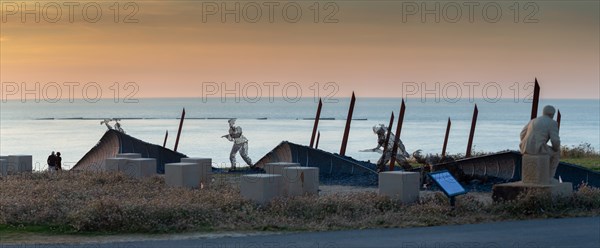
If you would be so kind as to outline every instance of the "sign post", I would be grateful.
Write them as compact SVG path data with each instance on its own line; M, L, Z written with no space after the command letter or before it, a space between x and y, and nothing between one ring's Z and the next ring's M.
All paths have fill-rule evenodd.
M445 170L429 173L428 172L429 177L433 179L433 180L442 190L447 197L449 197L451 206L454 207L455 205L455 197L459 195L466 194L467 192L457 180L451 175L449 171Z

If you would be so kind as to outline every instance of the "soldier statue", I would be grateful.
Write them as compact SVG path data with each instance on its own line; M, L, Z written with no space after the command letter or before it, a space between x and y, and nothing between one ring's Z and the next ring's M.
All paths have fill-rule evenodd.
M229 127L229 134L221 136L222 138L226 138L234 143L233 144L230 154L231 169L232 171L236 169L236 155L239 150L242 159L247 163L250 168L254 168L252 161L248 155L248 141L245 136L243 136L242 132L242 128L239 126L235 126L236 119L228 119Z

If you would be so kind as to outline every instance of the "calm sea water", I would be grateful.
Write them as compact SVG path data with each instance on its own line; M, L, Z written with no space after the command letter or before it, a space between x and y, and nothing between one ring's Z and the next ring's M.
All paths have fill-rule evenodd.
M314 99L304 98L295 103L279 98L272 101L265 99L255 103L234 100L185 98L181 99L141 99L136 103L116 103L109 98L92 103L81 100L56 102L58 103L9 101L0 103L0 154L33 154L36 169L45 169L45 160L50 151L61 151L67 169L73 165L90 149L94 146L106 130L99 120L106 118L122 118L122 126L128 134L151 143L162 144L166 130L169 134L168 147L173 148L182 108L186 108L186 117L178 150L189 156L210 157L220 166L228 166L228 158L231 143L219 136L227 133L228 127L226 118L235 117L249 140L249 155L255 162L283 140L304 144L309 144L313 121L304 118L314 118L317 105ZM532 104L504 99L494 103L478 99L473 102L463 99L455 103L429 100L423 103L420 99L406 99L407 107L401 137L409 152L421 149L427 153L440 153L448 116L453 120L447 151L452 154L465 152L474 104L478 106L479 112L473 150L490 152L518 148L520 130L529 119ZM378 154L358 151L376 146L376 137L372 131L372 126L381 123L387 124L392 110L398 115L401 100L389 98L358 98L356 104L347 151L347 155L362 160L378 160ZM540 108L548 103L561 110L562 118L560 134L563 145L571 146L586 142L600 149L600 100L553 100L541 100ZM335 120L321 120L319 127L321 134L319 148L338 153L349 105L349 99L338 99L338 102L324 102L321 117Z

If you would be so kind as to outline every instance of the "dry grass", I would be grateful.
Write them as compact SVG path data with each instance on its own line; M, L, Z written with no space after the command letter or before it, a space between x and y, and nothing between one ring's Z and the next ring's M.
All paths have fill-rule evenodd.
M554 199L533 192L523 195L516 201L497 204L484 204L469 195L458 197L456 209L451 209L445 196L440 193L424 198L418 204L404 205L372 192L319 196L309 196L275 200L264 207L245 200L239 195L239 187L228 180L217 181L209 190L193 190L167 187L161 177L155 177L140 181L130 179L120 174L65 173L55 174L38 173L12 176L0 179L0 227L4 226L4 230L34 226L52 227L70 233L149 233L209 231L302 230L329 230L386 227L428 226L447 224L462 224L514 219L600 215L600 189L584 187L571 198Z
M594 157L600 157L600 153L595 150L590 143L581 143L580 145L568 147L569 146L562 146L561 149L561 158L573 158Z

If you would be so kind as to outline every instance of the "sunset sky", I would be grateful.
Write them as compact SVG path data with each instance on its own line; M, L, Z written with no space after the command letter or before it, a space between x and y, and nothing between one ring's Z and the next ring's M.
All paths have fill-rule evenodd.
M538 1L529 7L519 1L519 15L515 24L514 2L497 2L503 12L495 24L482 16L484 2L474 8L474 21L469 22L467 2L458 1L463 16L455 23L448 22L456 15L456 6L446 6L447 2L428 1L426 7L433 8L435 3L440 3L440 22L436 24L434 15L426 15L425 23L421 19L421 2L381 1L345 1L319 2L319 15L315 24L314 0L297 2L303 12L296 24L283 19L282 11L285 1L274 7L273 23L269 22L268 7L261 2L250 2L154 1L140 1L126 9L125 2L119 4L120 13L114 16L114 1L101 1L102 15L95 24L82 18L82 6L89 2L81 2L75 9L73 22L69 22L68 7L62 2L26 1L10 2L2 0L2 20L0 24L0 81L32 84L38 81L43 86L49 82L97 82L107 95L113 82L135 82L139 86L138 97L200 97L203 93L202 82L224 82L233 87L233 83L266 82L297 82L303 88L303 96L312 97L310 86L317 82L322 86L329 81L339 85L338 97L349 96L353 90L361 97L402 97L402 82L426 83L432 90L436 81L443 85L453 81L462 86L465 82L496 83L502 87L502 97L512 97L514 93L510 86L517 83L523 92L524 85L537 77L542 86L542 98L600 98L600 36L600 6L598 1ZM222 6L235 9L235 2L240 4L240 22L236 24L234 15L227 15L224 23L221 19ZM35 22L35 14L25 15L22 22L22 2L30 9L35 9L35 3L40 3L40 23ZM62 16L56 23L48 22L56 15L55 6L61 6ZM255 6L262 7L262 15L256 23L248 22L256 15ZM122 23L135 8L139 8L133 17L138 23ZM325 23L324 19L330 14L337 23ZM411 6L420 8L415 15L408 15ZM214 15L207 15L210 6L218 8ZM493 19L495 12L489 7L487 19ZM479 87L474 92L478 98L483 91ZM287 9L293 18L295 5ZM94 18L94 8L87 11ZM281 87L274 92L281 95ZM462 89L464 98L468 90ZM249 14L245 17L242 8Z

